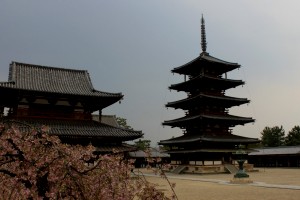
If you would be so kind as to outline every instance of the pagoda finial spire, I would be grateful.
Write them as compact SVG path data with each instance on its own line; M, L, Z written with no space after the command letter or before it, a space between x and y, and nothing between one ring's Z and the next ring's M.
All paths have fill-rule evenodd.
M205 53L206 53L207 44L206 39L205 26L205 22L203 17L203 13L202 15L201 22L201 44L202 52Z

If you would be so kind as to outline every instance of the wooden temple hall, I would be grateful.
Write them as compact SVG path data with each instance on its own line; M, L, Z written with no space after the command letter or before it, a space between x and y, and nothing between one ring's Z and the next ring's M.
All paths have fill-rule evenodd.
M242 80L227 79L227 73L233 70L240 68L240 64L224 61L214 57L205 51L207 46L206 40L204 20L202 16L201 23L201 41L202 53L195 59L181 66L175 68L170 72L185 75L184 82L171 85L169 89L187 93L187 98L165 104L167 108L182 109L186 113L184 117L162 122L164 126L178 127L183 130L183 135L178 137L160 141L158 144L166 146L171 157L171 164L174 171L178 173L183 172L201 173L212 172L227 172L227 167L231 167L234 162L233 154L238 150L236 146L243 145L246 147L250 144L259 143L259 139L244 137L232 134L232 128L236 126L254 122L251 117L245 117L230 115L228 111L231 107L249 103L249 99L226 96L225 94L226 90L245 84Z
M101 123L102 111L105 108L119 101L124 97L121 93L112 93L96 90L93 86L88 73L86 70L80 70L50 67L22 63L16 62L12 62L9 67L9 74L7 82L0 82L0 108L1 118L12 120L37 127L44 125L49 126L49 134L57 135L65 143L86 145L92 143L97 149L98 153L108 153L114 150L123 152L132 150L132 148L123 142L133 140L139 138L143 135L141 131L130 130ZM98 120L93 120L91 114L96 111L100 112ZM20 128L26 129L22 124Z

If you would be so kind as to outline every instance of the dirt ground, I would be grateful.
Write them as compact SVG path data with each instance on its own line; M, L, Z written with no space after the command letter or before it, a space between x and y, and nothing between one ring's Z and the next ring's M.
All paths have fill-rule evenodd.
M274 168L257 168L259 172L249 172L250 179L255 183L251 184L230 184L230 182L233 178L233 174L212 174L208 175L186 174L181 174L177 175L171 174L167 174L169 182L176 184L175 188L175 192L179 200L247 200L300 200L300 169ZM160 177L156 177L154 173L150 170L142 169L141 172L145 174L147 180L152 183L156 184L159 189L169 195L171 194L171 190L166 180ZM281 188L286 186L292 188ZM137 172L136 168L135 172Z

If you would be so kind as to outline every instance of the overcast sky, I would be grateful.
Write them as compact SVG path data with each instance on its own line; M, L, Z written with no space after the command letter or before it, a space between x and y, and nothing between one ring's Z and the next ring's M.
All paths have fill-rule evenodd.
M183 76L171 74L170 70L194 59L201 53L200 42L200 20L203 13L206 22L207 50L212 56L231 62L238 62L242 67L238 70L229 73L228 78L245 80L246 85L226 91L227 95L251 99L251 103L230 109L230 114L256 118L256 123L234 127L234 134L249 137L260 138L260 133L265 126L283 125L286 133L295 125L300 125L300 22L299 1L259 0L246 1L238 0L215 1L189 0L153 0L149 1L133 0L91 0L87 1L77 0L54 0L50 1L32 0L0 0L0 81L7 81L9 64L13 61L49 66L89 70L95 88L102 91L113 92L122 92L125 96L123 101L103 110L103 114L113 114L125 118L133 128L144 132L144 138L152 140L154 145L160 140L168 139L182 134L179 128L162 127L162 121L184 116L183 112L164 108L165 103L184 98L186 94L168 90L169 85L183 81Z

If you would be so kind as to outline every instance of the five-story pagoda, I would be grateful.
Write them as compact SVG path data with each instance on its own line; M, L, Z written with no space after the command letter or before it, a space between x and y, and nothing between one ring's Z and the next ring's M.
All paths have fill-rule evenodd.
M221 172L225 170L224 168L225 164L232 164L232 153L236 151L236 146L241 144L246 145L260 142L256 139L239 136L232 134L232 128L238 125L243 125L247 123L254 122L254 119L247 117L233 116L228 113L228 109L234 106L238 106L250 102L245 98L237 98L224 95L226 90L245 84L242 80L233 80L227 78L227 73L240 67L240 65L236 63L227 62L211 56L206 51L206 40L204 20L202 16L201 23L201 41L202 53L195 59L179 67L173 69L172 72L183 75L189 78L181 83L171 85L169 89L186 92L188 97L178 101L166 103L166 107L185 110L186 115L183 117L163 122L163 125L167 125L173 127L180 127L183 131L183 136L161 141L158 143L168 147L168 153L170 154L173 167L188 166L190 167L181 167L182 170L201 173L207 171Z

